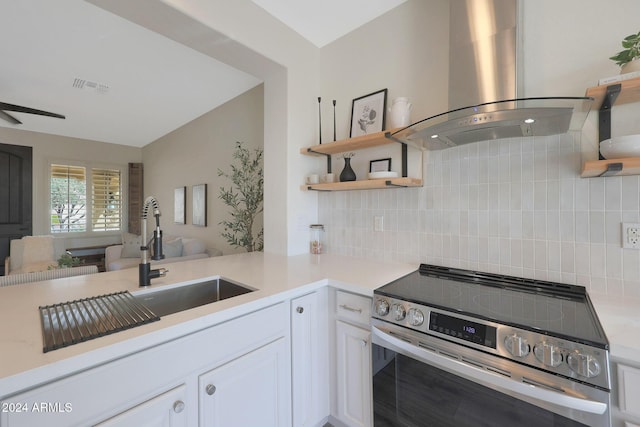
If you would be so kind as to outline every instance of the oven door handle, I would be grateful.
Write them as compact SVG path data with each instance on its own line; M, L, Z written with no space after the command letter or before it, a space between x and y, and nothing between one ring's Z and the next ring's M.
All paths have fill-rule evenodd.
M545 403L570 409L588 412L595 414L603 414L609 406L605 403L572 396L560 392L514 380L476 367L455 359L440 355L419 347L388 334L374 325L372 329L373 336L383 341L375 343L389 349L412 356L422 361L457 374L485 386L503 391L509 394L514 393L527 398L533 398Z

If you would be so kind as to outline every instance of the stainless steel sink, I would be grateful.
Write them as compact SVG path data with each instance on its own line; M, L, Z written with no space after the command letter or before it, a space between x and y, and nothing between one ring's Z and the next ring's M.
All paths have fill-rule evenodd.
M231 282L223 278L219 278L176 287L169 289L135 295L134 298L141 303L155 314L160 317L182 311L252 292L252 289Z

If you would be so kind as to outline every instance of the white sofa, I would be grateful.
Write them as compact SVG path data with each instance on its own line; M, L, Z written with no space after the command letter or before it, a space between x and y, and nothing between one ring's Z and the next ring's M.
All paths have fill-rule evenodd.
M70 277L82 275L94 274L98 274L98 267L94 265L69 268L59 268L48 270L27 273L15 274L0 276L0 287L22 284Z
M205 243L201 239L171 236L167 236L163 238L163 250L165 258L158 261L151 260L152 266L162 264L204 258L223 255L218 249L206 248ZM106 271L111 271L137 267L140 263L141 259L140 257L139 242L136 238L137 236L128 235L123 237L123 244L108 246L105 250L105 267Z

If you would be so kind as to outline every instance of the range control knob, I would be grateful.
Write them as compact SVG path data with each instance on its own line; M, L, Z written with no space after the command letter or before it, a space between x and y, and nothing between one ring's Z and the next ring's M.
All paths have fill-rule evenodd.
M386 300L382 299L378 299L376 302L375 307L375 312L380 316L386 316L389 312L389 304Z
M595 377L599 374L601 370L600 365L596 359L592 356L576 352L570 353L567 357L567 363L572 371L584 377L589 378Z
M403 305L399 304L394 304L392 308L392 312L395 320L397 321L401 321L405 319L406 315L406 310Z
M536 358L542 363L547 366L556 367L562 363L563 357L559 347L553 345L546 342L541 342L536 344L533 351Z
M516 334L505 336L504 343L509 353L516 357L524 357L530 353L530 347L526 339Z
M424 315L420 310L415 308L411 308L408 312L407 317L409 324L413 326L419 326L423 324L424 322Z

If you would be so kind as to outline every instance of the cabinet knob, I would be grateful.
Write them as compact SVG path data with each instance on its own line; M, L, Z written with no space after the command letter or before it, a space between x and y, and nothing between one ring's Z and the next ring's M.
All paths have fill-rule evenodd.
M296 308L297 313L301 313L299 314L303 313L304 309L304 308L300 306Z
M216 387L212 384L208 384L210 385L207 385L205 390L208 395L213 395L216 391Z
M184 410L185 406L184 402L180 400L174 402L173 407L174 412L176 413L180 413Z
M361 340L361 345L363 348L367 346L367 341L365 340Z

